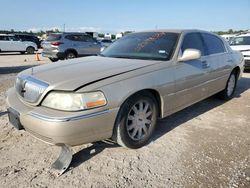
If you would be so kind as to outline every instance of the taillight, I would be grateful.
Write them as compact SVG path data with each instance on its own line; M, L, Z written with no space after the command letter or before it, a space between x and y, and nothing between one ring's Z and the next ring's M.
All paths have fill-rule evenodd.
M58 42L51 42L51 45L58 46L64 43L60 42L56 41Z

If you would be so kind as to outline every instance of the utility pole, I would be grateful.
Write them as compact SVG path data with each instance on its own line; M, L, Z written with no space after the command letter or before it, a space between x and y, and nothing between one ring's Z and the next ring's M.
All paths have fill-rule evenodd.
M65 32L65 24L63 24L63 32Z

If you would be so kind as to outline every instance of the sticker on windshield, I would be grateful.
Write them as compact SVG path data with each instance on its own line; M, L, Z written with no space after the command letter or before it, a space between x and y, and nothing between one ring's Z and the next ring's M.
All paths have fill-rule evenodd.
M159 50L158 53L162 54L166 54L166 51L164 50Z

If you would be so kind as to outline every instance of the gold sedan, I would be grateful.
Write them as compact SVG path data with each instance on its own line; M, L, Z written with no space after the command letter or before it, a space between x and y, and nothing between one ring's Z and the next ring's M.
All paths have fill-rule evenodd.
M72 146L111 138L119 144L129 148L138 148L144 146L150 139L156 126L157 119L165 117L212 95L217 94L222 98L227 100L232 98L238 81L244 68L244 61L242 56L239 52L233 51L223 39L216 35L208 32L196 30L156 30L128 34L108 47L98 56L84 57L32 68L24 71L17 75L15 86L8 91L9 117L11 123L18 129L23 129L39 139L48 143L58 145L64 144Z

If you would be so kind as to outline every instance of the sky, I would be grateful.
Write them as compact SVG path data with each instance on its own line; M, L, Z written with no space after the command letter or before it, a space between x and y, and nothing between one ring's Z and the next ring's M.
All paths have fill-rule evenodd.
M92 31L117 33L123 31L137 31L151 29L160 29L164 28L181 29L202 29L210 31L225 31L229 29L238 30L243 30L250 29L250 0L171 0L107 0L104 1L98 0L37 0L0 0L0 30L26 30L35 32L41 30L46 30L56 28L62 31L64 23L67 31Z

